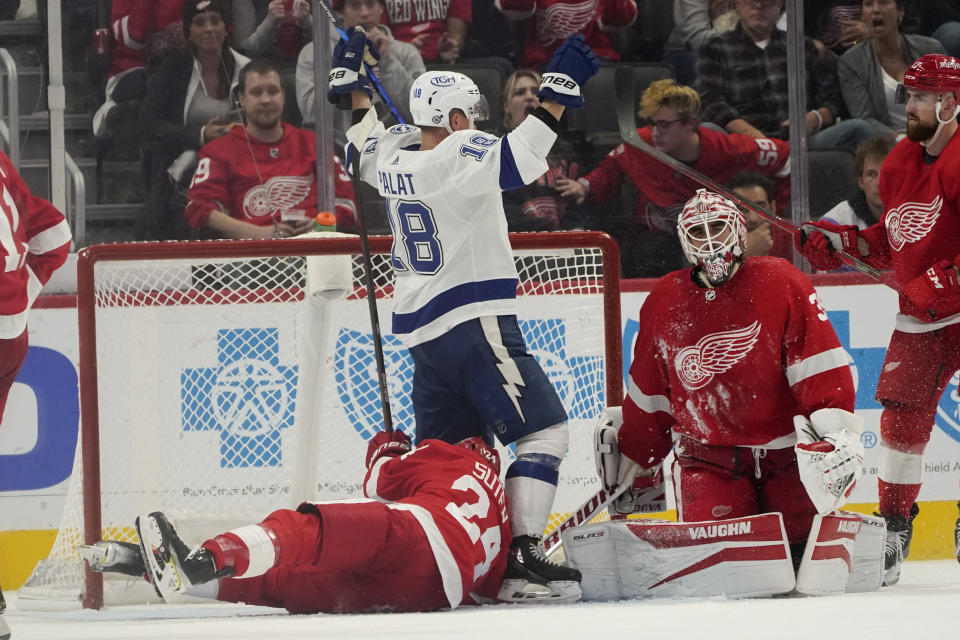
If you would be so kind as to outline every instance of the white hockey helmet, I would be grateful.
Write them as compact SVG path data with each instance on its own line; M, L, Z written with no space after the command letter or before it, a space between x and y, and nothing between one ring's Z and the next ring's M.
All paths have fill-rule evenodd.
M488 120L489 112L487 101L473 81L464 74L450 71L428 71L416 78L411 88L410 97L410 108L414 124L419 126L444 127L452 133L449 123L449 114L451 110L458 109L464 113L473 127L476 121Z
M733 275L736 265L745 253L747 229L743 214L731 200L705 189L700 189L685 205L678 219L678 234L683 250L691 263L700 267L711 284L716 285L723 283Z

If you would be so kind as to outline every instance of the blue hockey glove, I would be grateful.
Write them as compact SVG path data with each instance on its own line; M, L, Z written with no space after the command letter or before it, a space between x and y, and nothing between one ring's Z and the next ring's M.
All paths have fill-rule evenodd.
M575 34L567 38L554 53L550 61L546 72L542 77L538 95L541 100L550 100L568 107L579 107L583 105L582 86L599 69L599 61L586 43L582 34Z
M340 39L335 47L328 82L329 89L327 95L328 99L331 103L343 105L343 97L348 97L354 90L361 90L372 96L370 86L363 63L365 61L371 65L376 64L379 56L361 27L353 27L347 31L347 40Z

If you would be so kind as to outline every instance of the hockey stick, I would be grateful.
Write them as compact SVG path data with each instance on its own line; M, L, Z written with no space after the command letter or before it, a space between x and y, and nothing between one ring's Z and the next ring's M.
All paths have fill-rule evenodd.
M351 143L346 146L353 149L353 156L349 160L353 174L352 179L356 198L358 230L361 242L364 275L371 326L374 342L374 347L380 397L382 406L384 429L388 433L394 430L388 390L388 386L379 317L376 301L371 254L361 193L362 182L360 178L360 149Z
M554 530L543 539L543 546L546 556L551 555L561 544L561 535L563 531L588 522L620 497L629 487L634 491L632 513L658 513L666 510L666 498L661 472L655 468L655 473L636 477L632 482L618 486L610 493L603 489L589 499ZM610 519L622 519L628 516L619 514Z
M543 538L542 545L545 553L548 557L561 546L561 533L567 529L587 523L612 503L629 488L629 484L625 483L617 488L610 494L603 489L600 489L595 495L591 497L555 529Z
M618 127L622 139L629 145L669 166L677 172L712 190L731 200L743 208L766 219L776 226L795 235L804 233L796 224L760 208L708 177L644 141L638 134L634 116L635 105L633 68L620 66L615 70ZM885 273L867 264L856 257L844 252L837 251L837 256L841 261L864 274L897 290L890 274Z
M371 81L380 96L389 107L394 116L400 124L405 124L404 120L382 86L379 80L374 73L370 64L363 62L368 77ZM329 4L330 0L318 0L317 4L320 4L328 18L334 26L342 40L347 40L346 30L342 22Z

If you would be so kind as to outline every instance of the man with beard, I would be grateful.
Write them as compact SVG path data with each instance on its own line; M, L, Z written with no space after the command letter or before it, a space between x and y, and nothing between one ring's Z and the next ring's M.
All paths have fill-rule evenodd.
M285 96L277 69L269 60L254 60L240 70L237 94L238 105L245 118L245 126L233 126L227 134L205 145L199 152L199 161L188 195L185 217L191 227L219 237L234 238L279 238L295 236L310 230L317 210L315 137L313 132L294 127L281 121ZM336 213L338 226L352 226L355 210L352 184L338 163L335 178Z
M895 584L899 579L900 565L908 553L923 467L922 454L930 437L939 400L954 372L960 369L960 190L960 138L956 119L960 89L960 59L932 53L914 60L897 92L906 105L906 136L884 161L880 176L879 194L886 210L879 222L861 231L854 225L839 225L823 221L803 224L804 232L797 236L797 246L817 269L833 269L842 265L835 251L847 252L878 268L893 268L898 283L900 308L875 396L884 407L881 417L881 455L879 467L879 513L888 521L884 584Z

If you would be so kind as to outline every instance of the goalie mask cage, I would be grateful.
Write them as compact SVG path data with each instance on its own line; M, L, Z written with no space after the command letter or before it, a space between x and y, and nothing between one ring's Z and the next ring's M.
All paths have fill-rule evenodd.
M135 541L134 518L157 509L168 513L189 545L236 526L258 522L277 508L295 508L300 501L362 497L363 460L368 440L383 424L359 237L342 236L279 240L99 245L81 251L78 263L78 302L80 355L81 435L58 534L49 558L41 561L19 594L22 608L100 607L105 603L143 602L153 592L144 581L97 574L86 568L75 548L104 539ZM623 396L618 248L613 240L600 232L510 234L518 274L518 320L528 348L556 387L569 415L570 450L560 469L561 478L549 530L599 489L593 459L592 432L603 406L620 404ZM412 434L412 359L394 336L382 336L394 425ZM393 275L390 262L391 237L370 238L381 327L389 329ZM505 469L513 458L511 450L500 447Z

